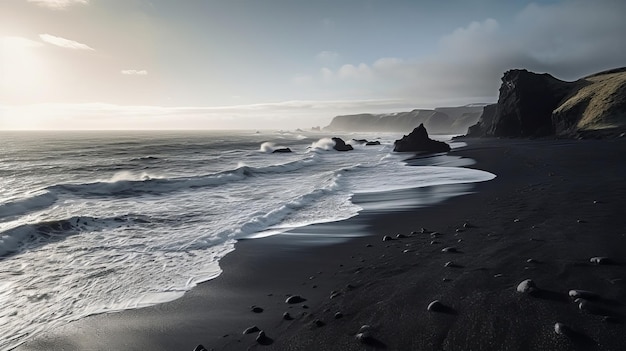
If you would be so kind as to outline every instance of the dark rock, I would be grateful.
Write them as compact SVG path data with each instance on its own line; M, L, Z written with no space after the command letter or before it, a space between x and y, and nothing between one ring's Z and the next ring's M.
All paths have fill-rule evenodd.
M380 141L369 141L364 144L367 146L373 146L382 144L380 142Z
M590 260L590 262L595 264L602 265L608 265L613 263L613 262L610 258L606 257L592 257Z
M457 248L453 247L446 247L441 250L441 251L447 253L457 253L459 252Z
M568 295L573 299L579 299L592 300L600 298L599 294L590 291L573 289L569 291Z
M273 153L290 153L293 151L289 148L278 148L280 149L276 149L271 152Z
M387 235L385 235L384 237L383 235L382 241L386 242L387 241L392 241L393 239L393 238Z
M334 147L333 148L338 151L348 151L353 150L353 147L350 145L345 143L343 139L335 137L332 138L332 139L335 143Z
M552 122L552 112L558 107L560 102L570 93L576 84L559 80L548 74L539 74L523 70L511 70L506 72L502 78L502 84L500 88L497 110L490 132L495 137L524 137L554 135L555 128Z
M423 124L421 124L408 135L403 136L401 140L396 140L394 144L394 152L427 152L431 153L446 152L450 151L450 146L444 142L436 141L429 138L426 129Z
M283 315L283 319L286 320L293 320L293 318L290 314L289 312L285 312Z
M333 299L341 295L341 292L337 291L332 291L330 295L330 299Z
M196 346L193 351L208 351L202 344L198 344L200 345Z
M251 309L252 312L257 313L262 313L264 311L263 308L256 306L252 306Z
M491 130L496 113L498 104L492 104L484 107L483 111L478 121L475 125L471 126L468 128L466 136L471 137L478 137L491 136Z
M517 289L516 287L517 292L521 293L530 294L538 290L538 289L534 282L530 279L526 279L518 284Z
M315 319L313 322L313 324L317 327L322 327L326 325L327 324L323 321L318 319Z
M561 335L567 336L573 334L573 330L568 326L562 323L557 322L554 326L554 330L556 334Z
M295 304L300 303L305 301L307 300L298 295L293 295L289 297L288 297L285 302L288 304Z
M354 139L353 137L352 141L353 141L360 144L365 144L369 142L365 139Z
M396 237L398 239L407 238L407 236L403 234L397 234Z
M338 312L334 314L334 318L337 319L341 319L343 316L344 315L340 312Z
M259 332L255 340L260 344L263 345L268 345L272 343L272 339L269 338L264 331L259 331Z
M254 333L260 331L260 329L256 326L253 326L246 328L243 332L244 335Z
M434 300L427 306L427 310L433 312L439 312L443 310L444 310L444 305L438 300Z

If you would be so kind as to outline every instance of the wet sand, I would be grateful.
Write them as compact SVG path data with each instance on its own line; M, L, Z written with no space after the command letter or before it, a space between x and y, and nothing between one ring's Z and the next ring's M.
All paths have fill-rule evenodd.
M478 161L469 168L486 170L497 175L495 180L472 185L471 192L428 207L392 212L366 211L348 221L312 226L291 233L237 243L236 250L221 261L223 272L218 278L202 284L175 301L147 308L89 317L35 337L16 350L194 350L200 343L209 350L377 350L623 350L626 340L626 138L605 140L467 140L468 146L449 153ZM571 289L590 290L599 296L575 304L568 294ZM530 294L517 292L517 285L530 278L538 288ZM425 192L468 191L454 185L415 190ZM267 336L260 345L255 339L258 333L242 334L251 325L263 330ZM303 297L306 301L288 305L285 301L291 294ZM609 257L610 264L590 263L591 257ZM437 299L440 307L428 312L427 307ZM555 332L555 323L562 323L561 334ZM357 338L363 325L370 326ZM333 236L346 236L345 240L334 240ZM283 319L285 311L294 319ZM394 240L383 241L385 234Z

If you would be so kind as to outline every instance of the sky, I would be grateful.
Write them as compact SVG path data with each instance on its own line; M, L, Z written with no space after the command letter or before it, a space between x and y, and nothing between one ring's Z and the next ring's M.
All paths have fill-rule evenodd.
M0 0L0 130L43 129L71 130L164 129L292 129L328 125L334 115L370 112L381 113L496 101L501 77L506 70L518 68L549 73L562 80L574 80L605 69L626 66L626 0L541 0L537 1L465 0L137 0Z

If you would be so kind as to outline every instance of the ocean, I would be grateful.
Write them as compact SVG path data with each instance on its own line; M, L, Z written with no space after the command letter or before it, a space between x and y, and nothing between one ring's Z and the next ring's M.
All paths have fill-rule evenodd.
M382 145L368 146L353 142L354 151L336 152L326 133L269 131L110 132L0 132L0 343L0 350L9 350L32 336L54 327L93 314L143 307L176 299L196 285L220 275L219 259L234 249L235 240L276 234L313 224L339 221L357 215L364 207L350 200L357 196L367 199L370 194L389 194L447 184L467 184L493 179L494 174L471 169L472 160L443 155L405 162L411 155L393 152L393 141L402 135L366 133L339 135L350 142L353 137L380 141ZM401 199L377 204L386 209L417 207L421 199ZM271 153L280 147L290 147L292 153ZM462 143L451 142L452 147L463 147Z

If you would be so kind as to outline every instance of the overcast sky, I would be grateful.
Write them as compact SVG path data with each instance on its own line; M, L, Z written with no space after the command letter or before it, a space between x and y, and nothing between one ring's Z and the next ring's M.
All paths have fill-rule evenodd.
M550 73L560 79L573 80L598 71L626 65L626 0L558 1L442 0L184 0L0 0L0 129L288 129L327 125L334 115L364 112L388 112L496 101L502 73L515 67Z

